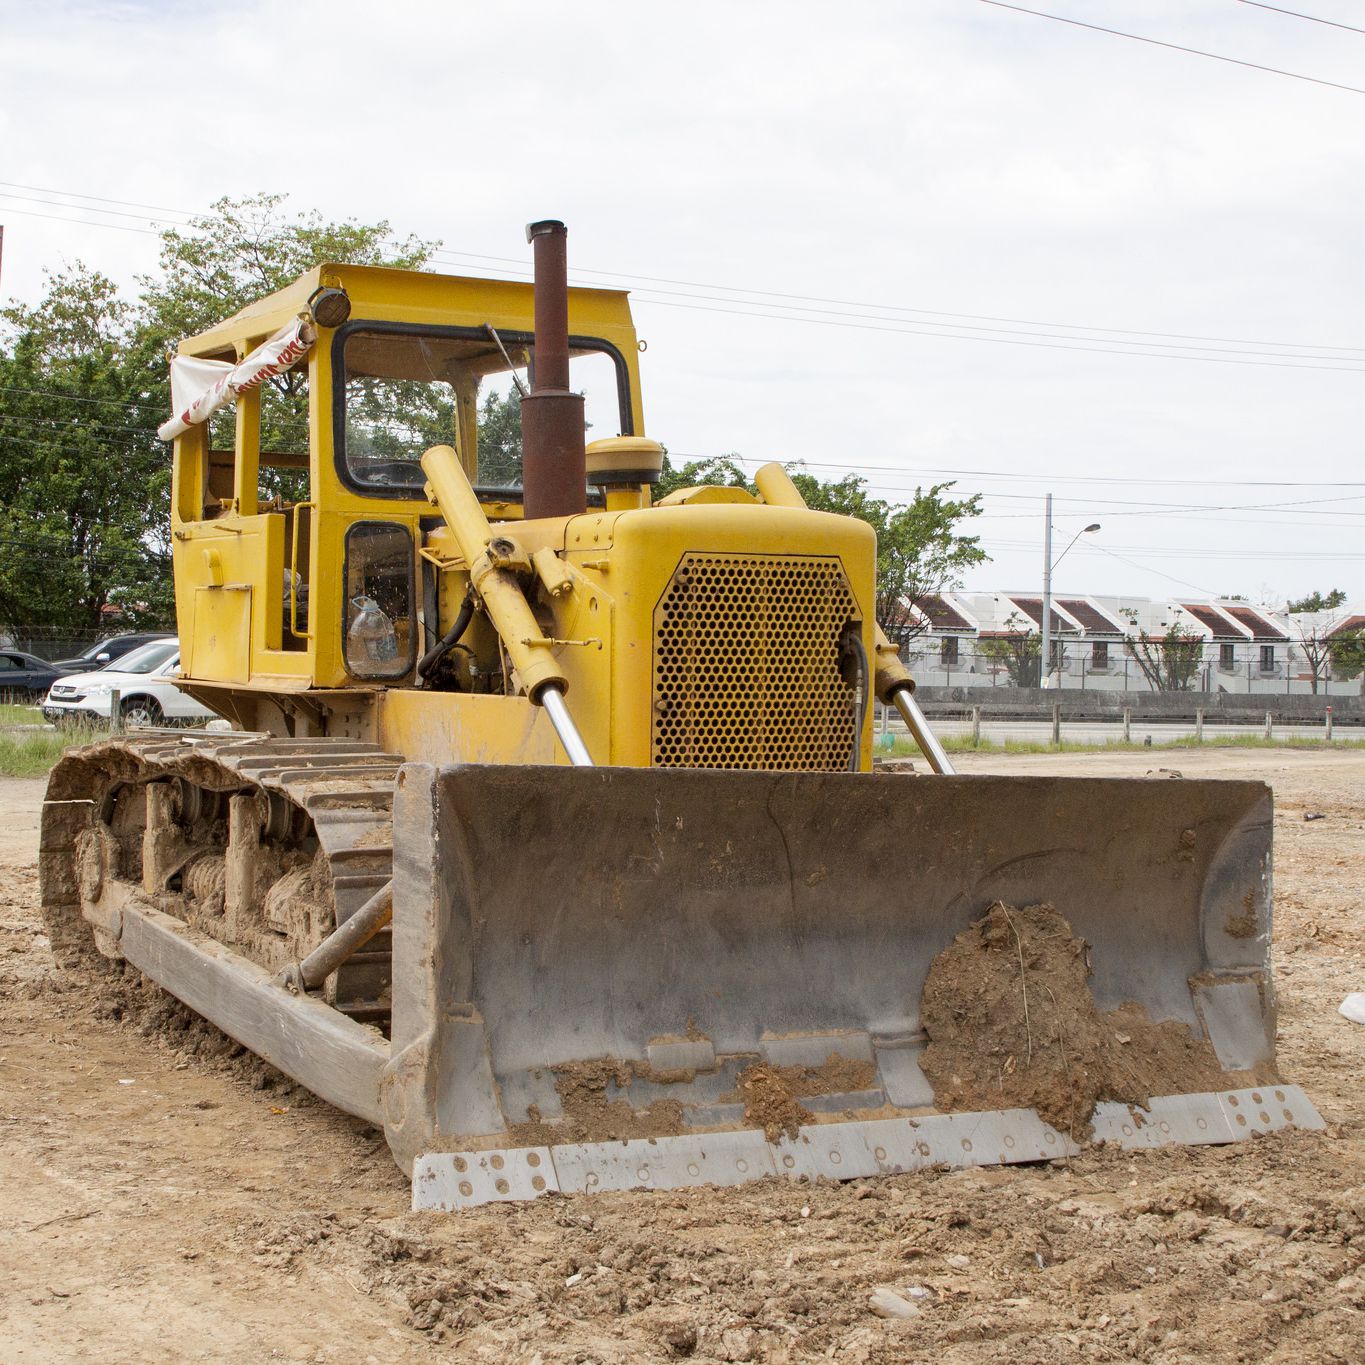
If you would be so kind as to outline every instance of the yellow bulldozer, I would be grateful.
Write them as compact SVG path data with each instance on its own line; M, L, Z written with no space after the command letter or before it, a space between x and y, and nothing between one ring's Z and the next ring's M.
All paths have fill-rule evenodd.
M881 1173L1059 1157L1087 1138L1121 1143L1216 1142L1318 1119L1305 1095L1275 1078L1270 942L1270 793L1262 783L956 775L915 702L913 681L874 618L876 538L864 522L807 509L781 465L760 469L756 492L700 485L653 499L665 451L644 435L638 343L624 292L568 287L564 225L532 223L534 285L327 263L181 346L172 361L172 526L182 688L230 722L224 730L143 729L69 751L51 775L41 832L42 899L54 949L65 962L120 958L329 1103L381 1126L422 1207L455 1208L546 1193ZM1062 934L1097 1007L1178 1032L1190 1074L1091 1092L1077 1123L1006 1084L1037 1062L1046 997L1025 970ZM875 772L872 716L876 700L898 708L931 772ZM521 404L522 483L499 482L489 392ZM1006 973L993 997L976 990L968 939L1004 912ZM1021 990L1028 1049L988 1036ZM1068 1077L1094 1060L1058 1034ZM980 1063L994 1069L973 1089L959 1075ZM930 1063L953 1040L952 1066Z

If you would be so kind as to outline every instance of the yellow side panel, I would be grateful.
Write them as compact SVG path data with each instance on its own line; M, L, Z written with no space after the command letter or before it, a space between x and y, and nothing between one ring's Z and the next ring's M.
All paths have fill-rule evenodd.
M525 698L395 689L379 694L377 706L378 741L387 751L403 755L406 759L437 764L471 763L488 764L565 764L567 760L544 711Z
M181 662L181 672L187 676L211 678L227 682L246 683L249 677L252 592L249 587L199 588L195 591L193 628L183 638L185 652Z

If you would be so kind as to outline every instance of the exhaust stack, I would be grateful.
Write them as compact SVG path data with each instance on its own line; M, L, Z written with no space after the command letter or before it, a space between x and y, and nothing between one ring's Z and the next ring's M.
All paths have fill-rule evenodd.
M534 252L534 293L535 345L531 392L522 399L524 509L526 518L552 517L580 514L586 511L586 470L584 397L569 390L569 370L566 226L558 220L541 220L528 225L526 231Z

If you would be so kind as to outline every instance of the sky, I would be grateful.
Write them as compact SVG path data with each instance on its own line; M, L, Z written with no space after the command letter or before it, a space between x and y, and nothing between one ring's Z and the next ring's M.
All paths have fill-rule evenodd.
M0 0L0 295L36 302L46 271L80 259L128 286L156 264L156 227L204 211L218 197L281 191L291 206L439 239L444 271L526 275L526 221L564 218L574 282L629 287L640 336L647 431L679 458L735 453L749 464L797 460L826 478L855 472L892 500L952 479L954 494L983 492L984 514L970 526L992 558L965 578L973 591L1041 587L1045 493L1055 494L1053 557L1096 520L1057 567L1054 588L1067 592L1276 600L1338 586L1365 600L1365 463L1360 459L1365 297L1365 31L1360 0L1284 0L1290 15L1242 0L1031 0L1028 8L1125 32L1126 38L975 0L638 4L409 0L215 4Z

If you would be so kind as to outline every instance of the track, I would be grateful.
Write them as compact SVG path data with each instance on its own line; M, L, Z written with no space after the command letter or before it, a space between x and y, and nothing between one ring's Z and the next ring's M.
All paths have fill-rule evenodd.
M44 910L55 947L76 952L93 945L116 956L116 947L100 934L101 917L125 895L137 895L274 971L300 958L357 910L392 875L392 793L401 758L366 742L330 738L290 739L158 729L72 751L53 769L44 806L40 866ZM391 939L385 930L327 980L323 997L346 1016L388 1030Z

